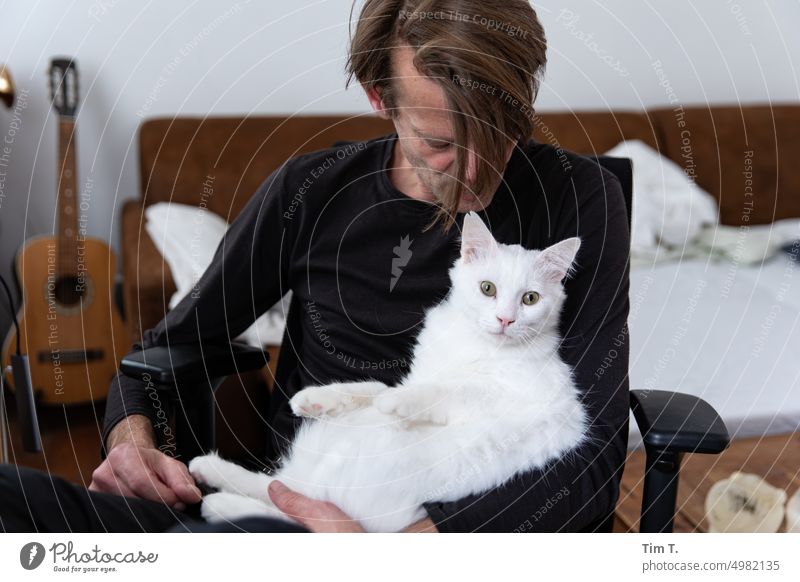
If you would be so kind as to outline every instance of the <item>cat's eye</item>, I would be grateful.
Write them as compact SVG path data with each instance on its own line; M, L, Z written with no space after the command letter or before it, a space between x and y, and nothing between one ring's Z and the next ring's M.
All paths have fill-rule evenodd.
M529 291L524 294L522 300L525 305L532 305L538 302L540 298L540 293L533 291Z
M493 282L487 281L481 281L481 290L484 295L492 297L496 295L496 288Z

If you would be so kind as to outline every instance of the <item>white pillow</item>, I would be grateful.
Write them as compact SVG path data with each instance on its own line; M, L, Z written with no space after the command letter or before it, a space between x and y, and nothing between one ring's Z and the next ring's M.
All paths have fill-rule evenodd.
M146 221L145 228L170 268L177 289L169 301L170 309L174 308L192 289L210 263L228 227L226 220L214 213L201 207L162 202L148 206L145 211ZM265 314L258 318L254 324L237 338L257 347L280 344L285 326L285 316L292 296L290 292Z
M704 224L717 224L719 211L716 199L693 182L678 165L640 140L628 140L620 143L606 153L606 155L630 158L633 163L632 254L650 254L660 246L681 248L689 245L696 240Z

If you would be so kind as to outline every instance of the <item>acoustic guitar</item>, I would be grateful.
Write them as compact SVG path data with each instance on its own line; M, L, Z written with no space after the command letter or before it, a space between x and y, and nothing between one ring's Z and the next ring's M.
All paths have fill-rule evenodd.
M50 88L54 108L58 114L58 163L57 236L38 236L26 241L17 255L15 263L17 277L22 290L23 302L19 315L20 327L19 345L22 352L28 354L32 383L37 402L43 404L78 404L105 398L111 381L130 342L113 298L113 284L117 261L110 248L101 240L86 236L86 211L91 203L91 189L87 187L78 200L75 130L75 116L78 98L77 68L70 59L53 59L49 73ZM5 370L17 345L17 333L13 328L4 342L2 359ZM13 386L13 378L8 377L9 384Z

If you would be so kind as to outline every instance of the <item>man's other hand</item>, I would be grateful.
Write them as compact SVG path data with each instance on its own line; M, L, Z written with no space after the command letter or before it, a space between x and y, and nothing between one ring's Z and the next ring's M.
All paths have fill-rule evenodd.
M315 533L361 533L365 531L358 522L353 519L332 503L313 499L291 490L279 481L272 481L269 486L268 493L272 501L281 511L290 516ZM426 518L410 526L402 531L415 533L422 532L437 532L436 528L430 518Z
M331 503L312 499L290 489L279 481L273 481L269 484L268 493L273 503L282 511L296 520L314 533L363 533L364 529L355 521L335 505Z

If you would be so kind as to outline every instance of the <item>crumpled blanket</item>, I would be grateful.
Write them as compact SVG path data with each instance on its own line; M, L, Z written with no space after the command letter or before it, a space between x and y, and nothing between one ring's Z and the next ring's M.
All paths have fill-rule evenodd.
M631 248L631 266L637 267L690 258L703 258L715 261L731 261L745 266L760 263L779 253L782 246L800 238L800 219L787 219L764 225L727 226L719 224L717 200L693 182L679 166L640 140L628 140L620 143L605 154L612 156L630 158L633 163L633 190Z
M695 184L679 166L640 140L630 140L619 143L605 155L630 158L633 163L633 189L631 251L633 256L643 255L650 260L660 249L682 248L695 241L704 225L718 223L718 206L715 198Z
M743 226L713 225L703 225L696 237L684 247L660 247L653 251L641 252L631 257L631 263L633 267L651 266L656 263L667 261L678 261L690 258L700 258L720 262L729 262L740 265L757 265L770 259L781 252L785 246L800 239L800 219L790 218L767 224Z

